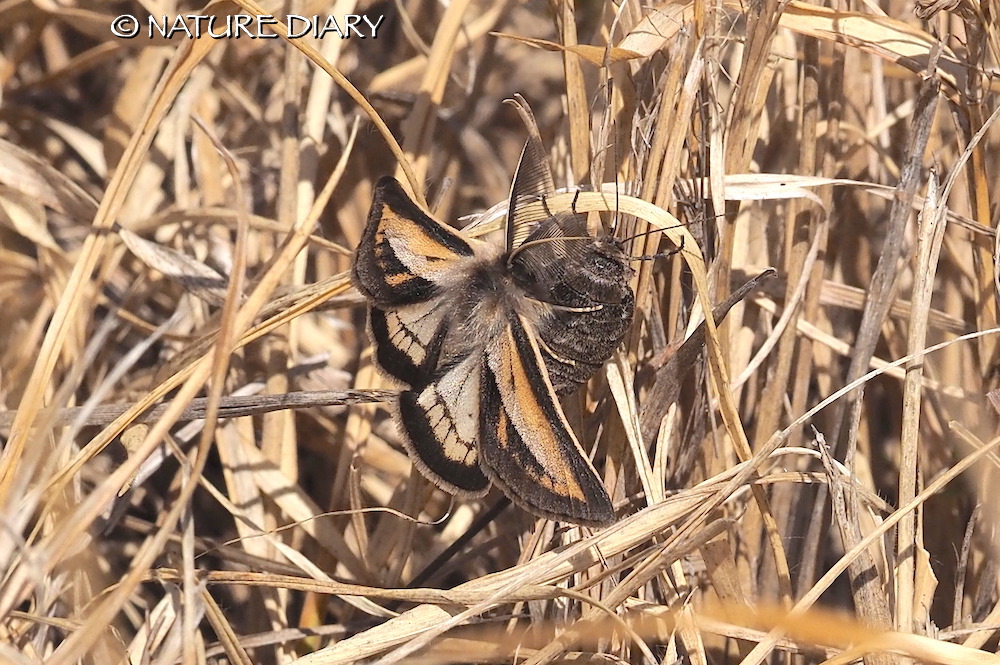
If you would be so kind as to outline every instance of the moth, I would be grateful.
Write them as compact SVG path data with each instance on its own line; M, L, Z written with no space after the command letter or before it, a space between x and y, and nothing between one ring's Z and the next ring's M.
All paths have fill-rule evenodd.
M539 516L585 525L607 525L616 519L611 499L561 409L559 397L574 390L602 366L623 338L633 316L634 296L629 284L632 271L622 244L612 237L590 235L585 215L570 213L549 214L543 199L556 189L533 114L521 98L513 101L529 131L510 191L504 243L489 243L467 236L433 219L412 201L393 177L378 180L372 206L352 266L352 282L368 301L368 328L377 368L406 387L399 396L395 417L409 454L422 474L442 489L463 498L483 497L494 483L517 505Z

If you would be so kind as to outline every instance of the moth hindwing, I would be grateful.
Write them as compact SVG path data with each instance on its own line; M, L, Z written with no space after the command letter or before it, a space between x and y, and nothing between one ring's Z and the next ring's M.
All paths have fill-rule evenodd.
M376 364L383 373L404 385L395 414L406 447L419 470L439 487L463 497L483 497L492 481L522 508L542 516L585 525L606 525L614 520L613 506L600 478L563 414L558 398L587 380L609 357L630 325L634 304L627 258L617 240L589 235L584 217L574 214L538 215L538 203L555 190L545 157L530 112L521 111L529 125L529 137L511 191L506 242L491 245L468 237L434 220L409 199L396 179L379 179L369 217L353 263L352 281L369 302L368 324Z

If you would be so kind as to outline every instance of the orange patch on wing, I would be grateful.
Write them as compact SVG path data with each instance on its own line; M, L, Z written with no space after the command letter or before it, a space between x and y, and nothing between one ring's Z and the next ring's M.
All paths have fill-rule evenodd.
M396 273L391 275L387 274L385 276L385 282L394 287L402 285L416 278L416 275L409 273Z
M387 205L383 205L382 219L383 235L385 230L391 228L392 235L403 240L414 254L431 259L438 259L443 260L455 258L455 253L449 248L436 239L427 234L426 230L411 220L396 213Z
M505 385L499 386L503 402L510 400L519 416L514 418L515 428L521 437L522 443L548 472L536 480L554 493L584 501L588 499L572 473L562 473L558 479L553 473L555 467L566 469L566 461L561 453L561 445L554 427L564 426L567 435L572 436L565 421L554 423L549 421L540 403L535 398L533 384L545 381L541 375L533 377L526 372L526 366L517 356L512 331L508 328L506 334L506 358L512 360L509 364L510 376L496 377ZM535 367L540 366L541 359L534 348ZM506 436L506 426L499 431ZM527 436L533 438L530 445L526 440ZM541 459L536 451L542 452Z

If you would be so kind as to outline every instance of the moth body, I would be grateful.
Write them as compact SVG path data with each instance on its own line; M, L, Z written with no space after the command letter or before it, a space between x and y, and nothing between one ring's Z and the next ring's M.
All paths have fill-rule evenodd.
M467 266L456 269L456 279L441 290L441 307L446 316L453 324L443 346L458 351L460 356L474 351L482 352L487 342L501 334L512 317L520 317L531 325L537 325L544 315L544 308L541 303L531 298L514 280L506 266L504 254L495 247L486 245L483 250L483 255L469 261Z

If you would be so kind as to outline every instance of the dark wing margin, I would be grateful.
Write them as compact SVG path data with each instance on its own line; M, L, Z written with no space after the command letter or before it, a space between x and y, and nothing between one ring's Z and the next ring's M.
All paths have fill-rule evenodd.
M522 319L511 316L510 326L488 346L482 372L480 407L480 451L482 466L491 480L519 505L529 511L546 517L583 525L602 526L612 523L615 517L612 503L595 469L570 428L558 402L536 342Z
M412 387L425 386L437 370L441 348L449 323L436 298L443 281L458 261L473 255L473 249L458 233L428 216L408 196L394 178L384 177L376 183L374 199L363 235L356 252L352 273L353 283L369 301L369 331L375 347L375 362L384 373Z
M434 296L437 291L439 282L456 260L473 255L473 249L457 232L431 218L409 198L397 180L387 176L377 182L373 201L364 232L356 252L352 273L352 281L359 291L371 301L380 306L405 305L426 300Z
M369 334L374 346L374 358L379 369L384 373L410 386L424 386L437 370L444 338L448 329L443 310L435 299L412 305L383 309L371 304L368 315Z
M437 486L453 494L468 498L482 497L489 491L489 481L480 468L476 439L479 424L481 356L474 355L444 368L432 382L420 389L405 391L400 395L398 403L398 421L404 433L404 441L412 459L422 474Z
M368 327L375 349L375 363L386 374L410 386L399 397L396 414L410 458L425 477L446 491L468 498L482 496L489 490L489 481L480 468L475 438L478 433L479 386L481 359L478 355L440 367L443 346L451 321L438 296L446 278L458 262L474 255L473 247L455 231L429 217L408 196L395 178L383 177L377 182L372 206L352 267L352 282L369 301Z

